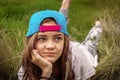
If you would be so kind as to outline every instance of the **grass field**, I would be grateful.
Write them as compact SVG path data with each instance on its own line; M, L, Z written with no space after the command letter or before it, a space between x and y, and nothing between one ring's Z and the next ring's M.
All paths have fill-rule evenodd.
M61 3L62 0L48 0L50 1L42 0L23 0L25 1L19 0L20 1L12 0L1 0L0 3L0 50L1 54L0 59L0 80L17 80L16 78L16 74L20 65L21 61L21 54L24 44L24 40L26 33L30 16L35 12L40 10L49 9L59 10ZM74 39L80 42L84 40L85 37L96 20L100 20L104 23L104 27L106 31L104 31L102 38L100 42L99 50L100 54L100 60L101 60L100 64L97 69L98 75L95 76L94 80L110 80L114 79L115 80L114 78L108 79L107 73L108 72L104 70L106 69L103 69L104 72L106 72L106 76L100 78L101 75L99 74L102 74L101 69L109 66L109 64L104 63L109 60L109 56L111 60L113 57L115 60L108 61L113 63L117 60L119 60L119 56L116 60L115 58L117 55L118 57L119 49L118 51L120 45L119 41L120 39L118 38L119 36L119 21L120 23L119 11L120 5L119 7L120 1L120 0L97 0L93 1L89 0L72 0L69 13L69 19L70 19L68 27L69 32L73 39ZM112 72L109 72L108 74L111 74L112 76L112 73L116 74L117 77L120 73L115 72L120 69L117 67L119 66L120 68L119 64L117 64L118 66L112 64L110 65L114 66L107 69L109 70L112 68ZM104 16L104 11L105 11L108 10L108 14L107 12ZM113 28L113 26L117 26L118 27ZM110 56L113 54L115 54L115 56ZM105 66L101 66L104 64L106 64ZM108 37L106 39L106 36L110 36ZM115 44L110 44L110 43L114 43ZM118 80L118 77L115 79ZM106 30L109 29L109 31ZM108 38L109 40L109 41L107 40ZM113 32L112 34L110 33ZM97 78L99 77L100 79ZM103 45L104 43L104 47Z

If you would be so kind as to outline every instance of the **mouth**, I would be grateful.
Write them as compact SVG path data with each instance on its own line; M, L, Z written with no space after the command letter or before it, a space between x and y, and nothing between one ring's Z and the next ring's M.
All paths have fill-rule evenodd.
M45 52L44 55L50 57L55 56L56 53L54 52Z

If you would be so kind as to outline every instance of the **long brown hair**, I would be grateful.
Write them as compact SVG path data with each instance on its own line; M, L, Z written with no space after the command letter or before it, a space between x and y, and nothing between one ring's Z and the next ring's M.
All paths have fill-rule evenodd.
M64 46L62 54L60 58L54 63L53 64L53 70L51 76L58 80L58 79L61 80L73 80L74 76L74 74L71 68L71 53L69 51L69 37L65 35L64 38L65 36L64 41ZM33 80L39 80L39 76L40 76L42 72L40 68L31 62L32 56L31 58L32 50L34 49L36 41L37 33L36 33L30 37L27 37L26 42L26 44L23 55L22 66L25 72L23 78L23 80L28 80L26 79ZM68 63L70 64L67 64Z

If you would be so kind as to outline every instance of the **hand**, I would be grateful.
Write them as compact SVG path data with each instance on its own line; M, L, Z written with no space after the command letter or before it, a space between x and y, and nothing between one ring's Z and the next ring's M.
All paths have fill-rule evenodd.
M42 71L42 75L40 76L43 76L50 77L52 72L52 64L48 61L39 55L39 54L38 50L32 50L32 61L31 59L32 63L33 63L39 67L40 67Z

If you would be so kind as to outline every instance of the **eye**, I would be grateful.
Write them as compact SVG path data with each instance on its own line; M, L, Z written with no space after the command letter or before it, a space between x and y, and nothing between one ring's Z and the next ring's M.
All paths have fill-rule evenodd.
M59 41L63 39L62 37L56 36L54 40L57 41Z
M37 41L43 42L47 40L46 39L45 37L37 37Z

